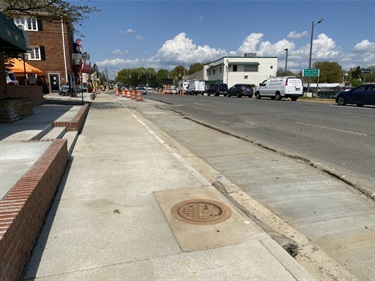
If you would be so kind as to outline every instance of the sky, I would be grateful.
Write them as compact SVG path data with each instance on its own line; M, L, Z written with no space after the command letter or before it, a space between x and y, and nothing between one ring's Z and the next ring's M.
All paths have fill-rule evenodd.
M76 27L82 36L78 35L82 40L83 51L90 54L90 62L97 65L100 71L107 71L109 78L115 78L115 73L125 68L153 67L156 71L163 68L170 70L181 64L188 69L192 63L205 63L217 60L225 56L242 56L246 53L255 53L259 56L278 57L278 69L284 69L285 65L286 53L284 49L288 48L288 70L297 73L308 66L309 62L311 31L313 30L312 64L317 61L338 62L345 71L358 66L365 68L375 65L375 1L348 0L334 1L308 1L304 0L294 1L253 1L249 0L227 1L218 0L202 1L195 0L188 1L178 0L170 1L152 0L84 1L68 1L73 4L94 6L102 11L91 14ZM317 24L322 19L321 23Z

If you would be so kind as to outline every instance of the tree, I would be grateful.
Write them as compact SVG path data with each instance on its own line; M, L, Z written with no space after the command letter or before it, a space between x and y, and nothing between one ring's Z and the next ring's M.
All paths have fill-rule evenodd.
M286 76L297 76L294 73L289 70L288 69L286 74L285 71L285 69L279 68L278 67L277 74L275 74L279 77Z
M163 79L166 79L170 77L170 74L168 70L165 69L161 69L157 71L156 76L156 81L157 87L162 87L163 83L162 82Z
M201 63L195 63L191 65L190 66L190 67L187 73L190 75L191 75L201 70L202 70L204 65Z
M357 68L355 68L351 69L349 74L350 76L349 78L352 85L353 86L358 86L362 84L361 69L359 65Z
M342 82L343 78L343 74L342 67L336 62L332 62L324 61L322 62L317 62L313 64L313 67L316 68L320 69L320 72L319 83L337 83ZM317 82L317 78L313 78L312 80L315 84Z
M36 17L35 16L48 14L51 21L60 21L62 16L73 25L76 24L80 25L83 20L87 18L87 14L100 11L95 7L91 7L87 5L75 5L67 1L61 0L0 0L0 9L4 15L5 15L9 18L22 14Z
M171 70L169 74L170 74L170 78L174 79L176 83L180 80L183 79L184 73L186 77L186 75L187 71L183 65L178 65L180 66L176 66L173 70Z

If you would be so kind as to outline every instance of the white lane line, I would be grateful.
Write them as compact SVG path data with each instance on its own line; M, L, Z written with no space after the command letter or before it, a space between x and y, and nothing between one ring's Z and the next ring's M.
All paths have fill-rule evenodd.
M368 134L362 133L351 131L340 129L330 127L319 125L312 124L301 122L296 122L296 123L304 125L316 127L326 129L342 132L347 133L359 135L366 136L368 136Z

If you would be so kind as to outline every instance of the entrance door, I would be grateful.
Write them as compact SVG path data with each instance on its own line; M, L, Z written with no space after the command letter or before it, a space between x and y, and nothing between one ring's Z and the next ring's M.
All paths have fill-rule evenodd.
M51 92L59 92L60 87L59 82L59 74L49 74L49 78L50 84Z

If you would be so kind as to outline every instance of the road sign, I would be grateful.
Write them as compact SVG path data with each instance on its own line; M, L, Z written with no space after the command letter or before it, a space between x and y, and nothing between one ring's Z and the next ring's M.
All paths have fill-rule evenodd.
M86 60L90 60L90 54L84 53L83 54L77 53L72 53L72 59L75 60L79 60L81 59Z
M90 60L90 54L84 53L82 55L82 59L86 60Z
M362 69L361 71L362 75L364 73L371 73L371 69Z
M309 69L303 69L303 77L319 77L320 75L320 69L316 68L311 68Z
M72 59L76 60L80 60L82 58L82 54L78 53L72 53Z

